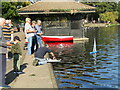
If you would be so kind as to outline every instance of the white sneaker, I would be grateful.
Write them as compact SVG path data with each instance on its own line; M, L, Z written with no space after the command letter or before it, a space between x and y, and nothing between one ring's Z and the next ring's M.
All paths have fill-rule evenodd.
M17 74L24 74L24 72L17 72Z
M15 74L17 74L17 72L12 72Z

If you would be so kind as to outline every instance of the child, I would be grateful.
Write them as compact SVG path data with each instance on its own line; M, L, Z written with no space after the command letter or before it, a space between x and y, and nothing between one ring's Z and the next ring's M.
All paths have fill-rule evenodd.
M21 65L21 59L20 61L22 53L19 43L21 41L19 37L17 36L15 36L14 39L14 41L12 45L11 51L13 55L13 63L14 73L18 74L22 74L24 72L22 72L20 67Z

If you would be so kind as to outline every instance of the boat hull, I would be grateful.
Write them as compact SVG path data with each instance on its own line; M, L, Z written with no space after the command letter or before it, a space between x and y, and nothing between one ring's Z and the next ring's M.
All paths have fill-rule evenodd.
M42 36L42 40L45 42L52 41L72 41L73 40L73 36Z

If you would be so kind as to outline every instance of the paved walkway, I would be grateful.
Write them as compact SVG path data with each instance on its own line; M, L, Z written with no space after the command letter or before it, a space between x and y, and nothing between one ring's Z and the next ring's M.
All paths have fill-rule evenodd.
M52 74L53 72L51 71L51 67L52 68L50 63L45 65L37 66L32 66L32 60L33 60L32 56L28 56L27 53L25 59L24 64L26 64L26 67L23 71L26 73L24 74L19 75L19 76L15 82L10 86L13 88L56 88L56 85L54 79L54 75Z
M9 71L6 76L7 76L8 84L9 85L13 88L57 88L57 86L53 72L51 63L45 64L46 65L34 66L32 65L33 59L33 55L31 56L27 56L29 55L25 53L25 50L23 56L25 57L23 61L23 72L26 72L23 74L18 75L20 76L15 75L11 70L11 73L9 69L8 71ZM20 34L18 35L22 34L22 32L17 34ZM10 61L6 62L8 63L12 62Z

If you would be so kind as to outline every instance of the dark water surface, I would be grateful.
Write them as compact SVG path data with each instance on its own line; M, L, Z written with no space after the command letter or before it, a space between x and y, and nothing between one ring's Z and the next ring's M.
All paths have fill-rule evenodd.
M115 26L111 27L93 28L85 29L85 37L86 37L90 38L88 42L67 43L55 44L51 44L51 47L50 47L57 56L57 58L61 58L63 60L59 63L53 63L54 72L58 83L59 88L118 88L118 46L118 30L120 30L120 26ZM95 58L88 53L91 52L93 48L93 40L95 36L97 44L97 49L99 52Z

